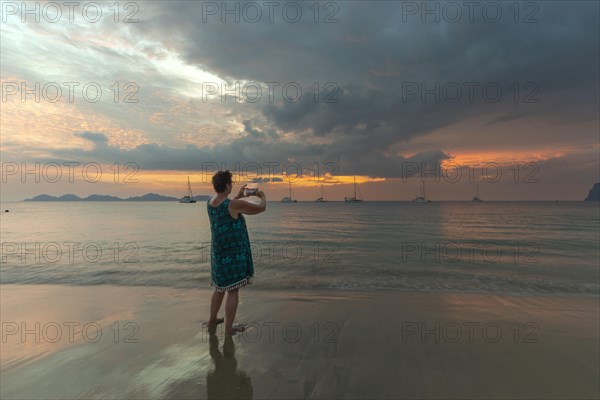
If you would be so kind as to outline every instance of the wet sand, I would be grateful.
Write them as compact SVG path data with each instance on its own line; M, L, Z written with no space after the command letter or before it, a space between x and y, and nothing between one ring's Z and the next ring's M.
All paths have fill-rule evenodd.
M252 398L256 399L343 398L521 398L596 398L600 397L599 304L598 297L552 296L511 296L445 293L312 291L292 293L242 289L237 321L248 324L246 333L227 338L220 328L212 337L201 323L207 317L210 290L180 290L167 288L98 286L80 287L45 285L0 285L0 318L2 322L0 393L1 399L115 398Z

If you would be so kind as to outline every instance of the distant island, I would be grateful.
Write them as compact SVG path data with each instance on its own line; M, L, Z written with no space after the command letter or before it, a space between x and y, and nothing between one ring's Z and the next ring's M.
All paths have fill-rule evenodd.
M26 199L23 201L178 201L179 199L174 197L161 195L153 193L149 193L142 196L129 197L125 199L109 195L101 195L95 194L82 198L73 194L66 194L58 197L45 194L39 195L30 199ZM195 201L205 201L209 200L211 196L203 195L194 196Z
M587 197L586 197L584 201L600 201L600 183L596 183L589 192Z

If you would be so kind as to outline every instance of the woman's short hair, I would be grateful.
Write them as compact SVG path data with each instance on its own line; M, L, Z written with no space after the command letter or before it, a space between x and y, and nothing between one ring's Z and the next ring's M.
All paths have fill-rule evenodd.
M223 193L227 188L227 184L232 184L232 173L228 170L223 171L219 171L214 174L212 178L212 182L214 189L218 193Z

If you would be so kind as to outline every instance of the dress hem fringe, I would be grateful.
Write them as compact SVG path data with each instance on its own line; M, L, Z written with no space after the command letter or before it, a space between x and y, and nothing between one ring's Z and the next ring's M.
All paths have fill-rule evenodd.
M226 287L220 287L217 285L212 281L211 282L211 286L213 286L217 291L222 292L228 291L240 288L252 283L252 277L249 277L245 278L241 281L237 283L230 285Z

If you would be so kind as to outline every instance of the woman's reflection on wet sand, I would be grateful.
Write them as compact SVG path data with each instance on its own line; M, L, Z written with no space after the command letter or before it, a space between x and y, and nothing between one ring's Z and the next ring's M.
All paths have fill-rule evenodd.
M219 349L219 339L215 334L209 336L210 348L210 355L213 360L215 365L215 369L207 373L207 395L208 399L253 399L253 389L250 377L243 371L237 370L237 361L235 357L235 345L231 335L225 335L223 350L223 354Z
M161 398L164 400L175 399L195 399L204 398L203 393L205 389L207 399L253 399L253 389L250 377L243 371L238 370L235 355L235 345L231 336L226 335L224 340L223 351L219 351L219 339L214 330L209 332L209 354L214 364L214 370L207 364L208 370L201 369L196 371L193 375L184 380L179 380L171 383ZM201 374L206 370L206 385L203 381ZM204 363L209 361L203 357Z

